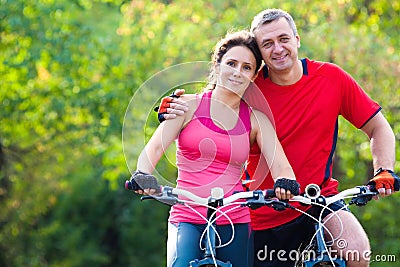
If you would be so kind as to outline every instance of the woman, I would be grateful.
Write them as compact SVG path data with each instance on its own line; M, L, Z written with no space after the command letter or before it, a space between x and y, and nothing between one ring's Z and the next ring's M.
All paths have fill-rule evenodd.
M201 94L188 94L181 97L187 103L189 111L173 120L168 120L160 125L138 158L137 170L131 180L141 186L137 193L151 194L155 192L156 179L151 175L157 163L169 145L177 138L177 162L178 172L177 187L188 190L202 197L207 197L214 186L222 187L226 196L242 190L241 177L242 169L248 157L251 145L256 141L269 165L271 173L275 180L296 182L294 173L277 139L273 126L264 114L256 110L251 110L241 98L256 76L261 64L261 56L253 35L245 30L228 34L216 45L212 59L213 63L210 82L205 92ZM199 239L207 223L196 212L182 205L174 205L170 212L168 232L168 266L187 266L192 259L201 258L203 254L199 247ZM250 218L248 208L242 207L227 214L234 224L235 238L228 246L217 249L218 258L223 261L229 261L235 266L240 267L247 266L247 259L250 230ZM220 235L223 243L231 239L231 227L226 217L222 216L217 221L217 231ZM206 207L193 207L205 217ZM283 193L283 198L288 198L292 195Z

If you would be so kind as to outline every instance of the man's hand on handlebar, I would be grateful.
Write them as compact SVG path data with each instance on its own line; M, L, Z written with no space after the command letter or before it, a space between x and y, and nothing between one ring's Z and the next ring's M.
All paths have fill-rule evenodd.
M155 109L158 113L158 119L160 123L164 121L165 120L172 119L176 118L177 115L183 115L188 109L187 103L186 103L178 98L185 93L185 89L177 89L172 95L164 97L161 101L160 106Z
M129 190L132 190L139 194L151 195L156 193L160 193L161 192L161 188L157 181L157 180L153 175L137 170L132 175L130 180L126 181L125 188Z
M297 181L293 179L283 178L279 178L275 181L274 188L275 194L278 199L283 200L288 200L292 198L294 196L299 195L300 186L298 182Z
M372 185L378 192L380 196L386 196L390 195L395 192L399 191L400 183L400 179L393 171L389 170L383 170L381 167L375 174L375 175L368 183L368 185Z

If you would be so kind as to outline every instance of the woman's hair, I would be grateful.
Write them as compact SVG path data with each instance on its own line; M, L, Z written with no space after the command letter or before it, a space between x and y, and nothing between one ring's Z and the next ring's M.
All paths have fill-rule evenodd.
M253 54L255 58L256 62L255 74L257 73L262 63L262 57L256 41L254 35L250 32L246 30L242 30L240 31L227 33L225 37L220 40L216 45L214 49L213 55L211 56L212 64L211 70L208 79L208 84L205 90L207 91L214 89L216 84L215 65L220 64L224 55L228 52L231 48L239 46L247 47Z

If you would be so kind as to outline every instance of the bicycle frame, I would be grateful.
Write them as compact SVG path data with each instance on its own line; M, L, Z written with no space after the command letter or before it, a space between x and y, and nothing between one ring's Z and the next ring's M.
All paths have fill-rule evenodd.
M315 224L316 236L316 257L311 259L305 260L303 262L304 267L310 267L319 266L323 264L322 266L330 266L326 264L334 264L335 267L346 267L346 262L344 259L338 258L332 258L330 255L326 245L324 241L324 233L323 226L320 222Z
M216 209L219 205L218 200L210 198L208 202L207 215L207 221L212 223L206 227L205 240L205 250L203 259L200 260L196 259L192 260L189 264L189 267L205 267L209 266L228 267L232 267L232 265L229 261L227 262L223 262L215 258L216 256L216 234L215 230L216 224Z
M174 205L178 203L183 204L189 201L179 199L178 196L183 196L198 204L207 206L207 222L211 225L207 225L206 229L205 238L206 243L204 257L201 259L194 259L189 263L189 267L232 267L231 262L223 262L217 259L216 254L216 234L215 230L216 222L216 212L219 207L232 203L240 199L250 199L245 203L238 203L238 205L252 206L250 208L255 208L263 206L270 206L276 209L283 209L291 206L276 199L266 199L274 196L273 190L260 190L245 192L239 192L228 197L224 198L224 194L222 188L213 188L211 191L211 196L208 198L202 198L195 195L188 191L176 188L166 186L162 188L162 194L160 195L143 196L140 200L154 199L169 205ZM129 190L129 186L124 186Z
M273 190L259 190L243 192L239 192L228 197L224 198L224 194L222 188L212 188L210 198L202 198L195 195L188 191L180 189L168 187L163 187L161 195L142 196L141 200L150 199L154 199L168 205L183 204L189 201L179 199L178 196L185 196L193 202L198 204L207 206L207 221L209 224L206 228L206 245L203 259L195 259L190 262L190 267L231 267L232 263L219 261L216 257L216 234L215 230L216 222L216 212L219 207L232 203L237 200L242 199L248 200L239 204L242 206L247 206L252 209L256 209L263 206L268 206L280 211L288 208L295 209L293 206L286 202L277 199ZM289 200L300 202L307 205L317 204L327 206L330 204L349 196L352 198L348 205L355 204L358 206L362 206L372 199L377 193L375 189L368 186L360 186L345 190L334 196L330 197L325 197L320 195L319 187L316 185L311 185L306 188L306 192L304 196L296 196ZM303 261L304 267L330 266L326 264L332 264L337 267L343 267L347 265L344 259L333 259L330 255L324 240L324 224L320 220L315 224L316 234L316 248L317 256ZM128 180L125 185L125 188L129 189Z
M290 201L298 201L307 204L317 203L322 204L326 206L338 200L351 195L355 195L349 203L350 204L356 204L357 206L361 206L366 205L367 202L371 200L373 196L377 194L373 188L365 187L357 187L343 191L335 196L327 198L320 196L320 189L316 184L312 184L308 186L307 185L306 190L305 197L300 196L296 196ZM329 266L342 267L346 267L346 261L341 258L332 257L328 251L328 247L325 242L324 231L324 224L319 220L315 224L316 237L315 242L315 250L316 256L306 260L303 260L303 267Z

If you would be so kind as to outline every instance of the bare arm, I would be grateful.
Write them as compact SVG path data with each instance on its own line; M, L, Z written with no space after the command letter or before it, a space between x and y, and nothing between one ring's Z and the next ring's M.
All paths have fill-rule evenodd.
M169 120L164 123L160 124L153 135L140 154L138 160L137 165L137 169L143 172L148 173L152 173L161 157L165 151L170 145L177 137L182 125L184 117L180 116L175 120Z
M295 180L295 175L293 170L290 164L278 139L274 128L269 119L263 113L253 109L251 120L252 128L252 136L256 141L270 168L272 177L275 181L280 178L285 178ZM278 198L284 199L288 199L292 197L290 191L286 191L281 188L280 197L277 193Z
M180 100L183 103L189 108L190 106L190 111L185 113L181 116L176 117L176 119L168 120L160 124L140 155L138 159L137 169L143 172L150 173L154 171L155 167L163 154L170 145L178 136L181 130L185 125L186 123L190 121L192 117L197 105L196 100L196 96L192 94L187 94L189 95L182 96Z
M393 132L389 124L380 111L365 125L360 129L367 134L370 139L371 146L370 146L373 159L374 172L380 168L394 170L395 158L395 137Z
M373 162L374 172L381 168L384 169L394 171L395 159L395 137L393 132L389 124L380 111L365 125L361 129L367 134L370 139L370 146ZM387 188L378 188L378 191L382 197L383 196L391 195L393 193L391 189Z

